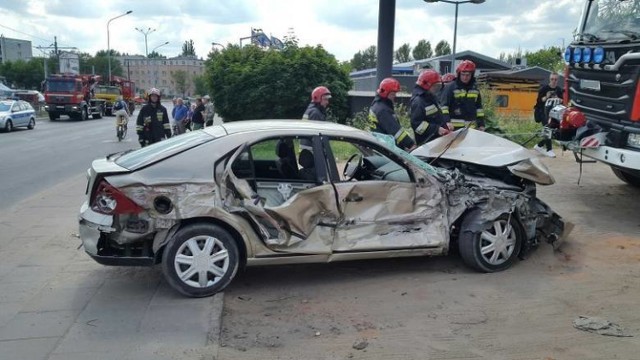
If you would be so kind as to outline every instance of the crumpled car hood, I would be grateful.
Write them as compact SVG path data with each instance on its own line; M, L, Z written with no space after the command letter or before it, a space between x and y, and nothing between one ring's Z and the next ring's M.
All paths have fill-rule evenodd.
M438 156L446 149L440 158L495 167L501 167L515 164L521 161L537 156L536 154L520 145L506 139L484 132L468 128L470 129L461 129L427 143L411 152L412 155L434 158ZM455 139L448 149L445 147L454 139Z

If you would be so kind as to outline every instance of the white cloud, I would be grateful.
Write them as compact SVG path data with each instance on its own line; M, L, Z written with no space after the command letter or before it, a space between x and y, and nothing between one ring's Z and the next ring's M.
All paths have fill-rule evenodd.
M205 57L211 48L211 42L238 44L240 38L249 36L251 27L261 28L267 33L282 39L292 27L301 45L321 45L340 60L348 60L357 52L377 43L378 0L327 0L320 2L289 0L192 1L181 3L164 0L156 0L151 2L116 0L100 2L81 0L30 0L25 3L7 0L0 0L0 9L4 14L0 29L4 36L31 40L34 45L48 46L56 35L60 46L73 46L84 52L93 53L107 47L107 20L130 9L133 13L111 22L109 29L111 48L131 54L145 54L144 36L134 27L153 28L158 30L148 35L148 51L167 40L171 43L157 50L168 57L178 55L185 40L193 39L198 56ZM535 51L541 47L568 43L581 11L581 3L573 0L488 0L482 5L464 4L459 6L457 51L472 50L496 57L502 52L512 52L518 49ZM421 39L429 40L433 46L442 39L453 42L454 6L443 3L426 3L421 0L397 0L394 48L406 42L413 46Z

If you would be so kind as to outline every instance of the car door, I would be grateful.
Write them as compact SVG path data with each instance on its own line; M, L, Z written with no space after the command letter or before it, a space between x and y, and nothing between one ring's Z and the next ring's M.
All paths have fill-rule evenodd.
M333 248L334 252L374 251L393 250L411 248L429 248L442 246L448 242L448 229L443 226L445 217L442 202L442 190L438 187L429 185L424 180L424 174L417 174L398 157L376 144L345 138L333 138L327 137L324 141L333 171L332 181L337 192L337 201L342 216L337 225ZM359 166L354 162L362 160Z
M242 146L229 160L220 181L222 202L228 211L246 214L260 231L266 246L272 250L282 252L312 254L329 254L334 236L334 228L340 216L336 202L334 189L327 180L326 163L321 155L321 151L315 151L319 143L317 137L301 137L291 136L264 139L255 143ZM311 148L304 148L308 144L312 144Z

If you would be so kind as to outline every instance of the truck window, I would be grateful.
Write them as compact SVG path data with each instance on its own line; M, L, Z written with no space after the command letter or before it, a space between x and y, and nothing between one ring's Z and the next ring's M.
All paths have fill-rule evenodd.
M60 81L52 80L50 79L47 83L47 91L52 92L70 92L74 91L75 86L75 82L73 81Z

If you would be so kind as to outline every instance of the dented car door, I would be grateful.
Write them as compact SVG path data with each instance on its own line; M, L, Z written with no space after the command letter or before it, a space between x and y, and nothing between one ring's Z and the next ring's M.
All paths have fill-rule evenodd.
M282 160L286 152L280 150L282 143L290 140L296 142L294 155L302 155L306 159L302 163L309 166L309 152L304 155L299 143L299 139L284 139L268 139L262 142L243 146L229 159L220 181L224 206L231 212L246 214L259 230L266 246L275 251L310 254L330 254L334 235L334 229L339 218L339 210L336 204L334 188L329 184L320 182L327 169L323 166L298 168L297 163L294 170L286 170L277 160ZM271 159L270 154L274 154L283 157Z

